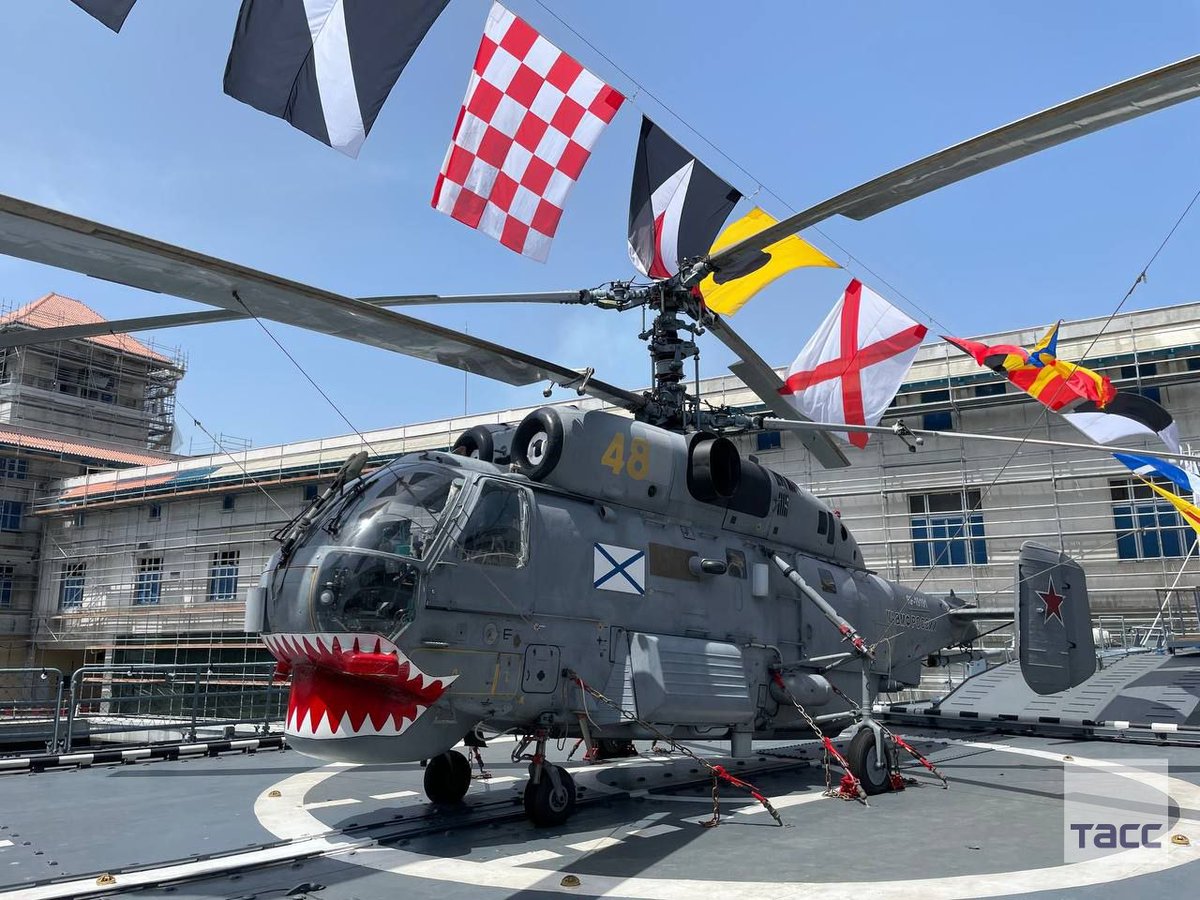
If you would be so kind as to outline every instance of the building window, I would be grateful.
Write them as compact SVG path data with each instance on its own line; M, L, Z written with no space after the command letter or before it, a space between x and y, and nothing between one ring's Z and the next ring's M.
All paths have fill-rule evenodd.
M981 492L975 490L914 495L909 497L911 531L913 543L913 567L980 565L988 562L982 513L979 509Z
M84 526L86 521L86 513L82 511L77 511L72 518L73 527L79 528Z
M66 563L61 572L59 603L60 609L69 609L81 607L83 602L86 566L84 562Z
M0 530L7 531L20 531L23 511L23 502L8 500L0 500Z
M974 393L976 397L998 396L1006 393L1006 386L1007 382L1002 381L998 382L978 385L974 387Z
M134 604L158 604L161 596L162 572L162 557L146 557L138 560L134 596Z
M756 434L756 447L759 452L777 449L780 449L782 445L781 432L777 431L764 431Z
M161 504L154 503L149 506L149 519L153 520L157 520L161 518L162 510Z
M939 410L923 414L922 428L926 430L937 430L942 431L953 430L953 422L951 410ZM920 404L926 404L947 403L951 400L949 390L938 390L940 391L921 392L920 397Z
M1137 386L1130 389L1130 392L1139 394L1157 403L1161 403L1161 389L1157 386L1145 386L1141 384L1142 379L1146 379L1158 375L1157 364L1153 362L1146 362L1135 365L1121 367L1121 378L1128 380L1137 379Z
M8 458L0 458L0 477L16 479L26 479L28 470L28 461L20 458L6 457Z
M237 596L240 550L225 550L212 553L211 560L208 587L208 601L228 601L235 600Z
M0 568L0 609L4 609L11 608L12 602L12 594L15 568L10 565L2 565Z
M318 484L312 484L304 485L303 497L303 501L307 503L316 499L318 495Z
M236 496L232 494L223 495L222 502L222 511L231 511L235 509L236 501Z
M1118 555L1120 559L1144 559L1185 556L1194 544L1197 534L1184 524L1174 507L1156 494L1143 482L1131 479L1121 479L1110 482ZM1174 486L1163 483L1168 489L1175 490Z

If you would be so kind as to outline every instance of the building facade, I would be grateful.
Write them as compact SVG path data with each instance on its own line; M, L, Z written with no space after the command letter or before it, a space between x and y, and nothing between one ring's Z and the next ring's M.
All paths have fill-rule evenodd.
M825 471L809 457L795 433L768 432L736 438L742 449L828 500L857 538L867 564L887 577L927 590L972 595L990 607L1010 603L1017 552L1026 539L1062 548L1085 565L1095 614L1145 614L1158 608L1169 588L1192 604L1200 577L1194 533L1111 456L1094 450L1020 445L1022 438L1089 443L1067 423L946 343L924 346L882 425L901 420L911 427L1012 437L1014 444L932 438L916 449L897 436L873 436L865 449L846 448L852 467ZM37 656L65 666L103 655L108 662L265 659L257 641L241 633L242 600L276 546L271 535L302 509L364 440L356 435L162 462L154 465L67 477L47 487L34 502L34 514L44 525L31 635ZM1199 303L1063 324L1059 354L1103 372L1120 390L1145 392L1173 413L1184 442L1200 437L1200 309ZM375 431L364 436L373 467L408 452L448 448L462 431L477 424L520 421L531 407ZM710 402L753 408L756 401L733 375L702 382L702 392ZM1030 345L1041 336L1043 327L981 337L985 342ZM599 401L576 400L575 405L601 409Z
M175 387L183 374L182 362L125 335L102 335L93 338L16 346L9 343L46 328L97 323L104 319L80 302L53 293L0 316L0 668L26 666L38 655L33 644L33 613L43 556L48 550L43 517L32 514L36 505L62 479L98 471L156 463L175 458L169 452L172 437Z

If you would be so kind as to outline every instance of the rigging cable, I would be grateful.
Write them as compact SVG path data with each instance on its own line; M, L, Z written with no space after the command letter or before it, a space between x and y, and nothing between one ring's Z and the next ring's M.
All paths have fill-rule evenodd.
M230 451L203 425L201 421L197 418L176 398L176 404L211 441L223 453L239 468L245 478L251 482L258 490L262 492L283 515L290 518L290 515L266 489Z
M253 312L241 297L238 291L234 289L233 296L246 312L261 328L333 410L363 443L374 456L380 456L362 432L354 425L331 398L309 374L296 358L292 355L280 340L274 335L257 314Z

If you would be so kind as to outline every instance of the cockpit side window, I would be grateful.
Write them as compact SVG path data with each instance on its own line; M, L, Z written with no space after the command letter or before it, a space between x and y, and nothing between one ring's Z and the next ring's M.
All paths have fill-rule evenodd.
M493 481L486 481L459 540L463 560L482 564L516 568L524 565L528 557L528 503L524 490Z

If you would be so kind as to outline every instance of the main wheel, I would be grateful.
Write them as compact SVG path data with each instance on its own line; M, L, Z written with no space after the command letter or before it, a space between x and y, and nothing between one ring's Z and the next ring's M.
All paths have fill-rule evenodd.
M467 793L471 779L470 765L465 756L457 751L451 750L429 760L424 773L424 790L429 800L434 804L447 805L459 803Z
M542 777L536 784L532 781L527 783L524 794L524 806L527 817L535 827L552 827L564 824L570 817L574 811L576 803L576 789L572 778L565 768L543 763ZM560 782L556 788L550 769L556 770Z
M887 760L878 761L874 731L869 728L862 728L851 741L846 753L846 758L852 773L859 779L866 794L875 795L890 790L890 774Z

